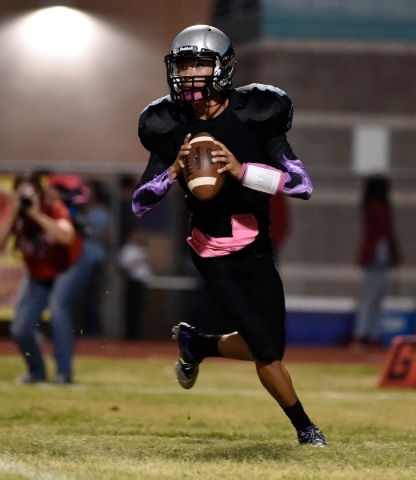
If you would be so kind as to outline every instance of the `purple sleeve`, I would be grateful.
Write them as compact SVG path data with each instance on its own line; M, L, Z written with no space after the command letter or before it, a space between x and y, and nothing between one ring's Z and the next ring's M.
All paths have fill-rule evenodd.
M174 182L169 177L167 168L166 170L149 181L137 186L133 194L132 201L132 210L135 215L140 218L150 212L164 197L170 189Z
M287 172L287 177L282 193L286 195L300 198L309 199L312 193L313 189L311 180L302 163L299 159L290 160L284 154L281 162L284 166Z
M312 182L302 163L293 152L285 134L277 135L271 134L266 143L265 148L266 158L270 161L270 165L286 173L286 181L281 192L288 196L308 200L312 193Z

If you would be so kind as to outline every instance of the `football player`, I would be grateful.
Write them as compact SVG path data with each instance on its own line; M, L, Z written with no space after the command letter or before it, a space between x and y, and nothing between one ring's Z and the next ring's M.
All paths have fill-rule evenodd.
M236 67L235 52L228 37L218 29L208 25L196 25L185 29L177 35L165 60L170 94L153 102L142 112L139 123L139 138L150 154L149 162L133 195L133 211L139 217L148 213L167 193L176 180L185 192L185 201L191 213L191 230L187 240L192 260L205 282L210 293L235 330L231 335L203 335L194 327L182 322L172 328L179 350L179 359L176 365L177 380L183 388L191 389L197 378L200 363L207 357L220 357L253 361L260 381L285 412L296 430L299 443L325 447L327 443L321 430L310 420L297 396L288 373L282 363L285 347L285 301L281 279L275 267L269 233L269 197L282 194L306 200L312 195L312 183L303 165L293 152L285 134L291 128L293 109L291 101L284 91L269 85L253 84L240 88L231 88ZM217 171L226 172L227 178L221 191L211 201L201 201L191 194L182 175L184 160L190 152L190 137L205 131L215 138L220 150L212 152L213 161L225 164Z

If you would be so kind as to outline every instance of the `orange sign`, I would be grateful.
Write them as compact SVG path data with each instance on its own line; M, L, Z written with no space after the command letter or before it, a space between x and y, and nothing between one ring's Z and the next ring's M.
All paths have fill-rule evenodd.
M381 377L379 383L380 388L381 387L416 388L416 335L396 336L391 343Z

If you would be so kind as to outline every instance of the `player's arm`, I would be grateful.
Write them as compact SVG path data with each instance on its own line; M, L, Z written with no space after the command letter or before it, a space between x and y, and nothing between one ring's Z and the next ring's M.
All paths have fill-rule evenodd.
M140 181L133 192L132 201L132 210L135 215L140 218L150 212L165 196L173 185L174 181L169 176L169 167L159 158L157 154L152 153L150 157L149 162L144 172Z
M189 141L192 134L187 134L179 150L175 160L170 167L166 168L167 162L163 161L160 155L154 152L151 154L149 162L143 175L133 194L132 205L133 213L140 218L150 212L164 197L168 192L184 167L184 158L190 154L190 146Z
M286 139L284 134L274 138L267 146L266 152L271 165L255 163L247 163L239 164L236 162L232 163L239 166L228 167L230 174L232 169L236 172L234 176L246 187L272 195L276 195L279 192L288 196L305 199L309 199L313 190L310 178L300 160L295 157ZM222 170L227 171L225 166Z
M311 196L313 189L311 180L301 161L294 154L288 142L285 134L271 136L267 142L265 152L273 168L277 169L285 174L285 180L282 186L281 192L286 195L307 200Z
M143 146L151 152L149 161L140 181L136 187L132 199L132 209L134 214L140 218L148 213L163 199L170 189L184 166L183 159L189 152L189 144L190 134L186 136L184 142L179 151L176 158L173 162L167 160L168 154L168 146L166 141L166 137L175 127L176 123L171 116L167 107L167 97L163 97L146 108L142 113L139 122L139 136ZM161 131L161 125L163 125L163 131Z
M308 199L312 192L312 186L308 175L300 161L295 157L286 139L285 133L291 128L293 113L293 106L291 101L284 91L269 85L254 84L239 90L245 90L247 95L247 106L235 114L244 122L248 120L261 123L261 130L267 132L263 148L265 155L265 163L250 162L230 167L238 174L237 179L246 187L273 195L281 192L287 195Z
M220 162L224 165L218 169L218 173L226 173L246 187L255 190L274 195L283 189L286 179L286 174L280 170L265 164L251 163L245 163L241 164L222 142L216 141L214 143L222 148L219 150L211 152L213 164Z

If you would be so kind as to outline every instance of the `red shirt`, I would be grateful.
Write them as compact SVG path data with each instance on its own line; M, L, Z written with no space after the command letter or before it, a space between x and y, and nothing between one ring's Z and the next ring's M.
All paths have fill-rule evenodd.
M390 209L386 203L374 200L368 202L363 211L362 223L363 233L359 248L358 257L358 263L363 266L371 264L375 259L377 243L381 240L385 240L388 246L391 266L398 264L398 255L395 235L394 233Z
M81 237L78 234L70 245L63 245L58 243L35 222L31 218L24 217L18 219L16 223L16 245L23 255L24 260L29 271L34 278L40 281L47 280L52 280L60 273L64 271L77 260L82 251L83 242ZM42 206L41 211L45 214L54 219L66 219L71 221L70 212L64 203L60 200L56 200L49 206Z

